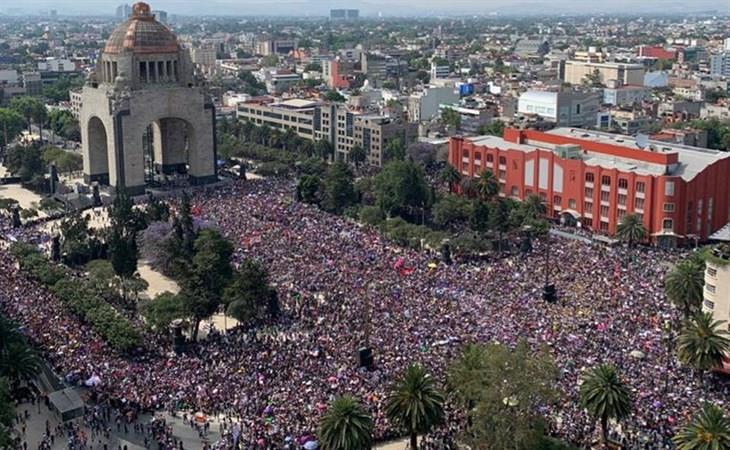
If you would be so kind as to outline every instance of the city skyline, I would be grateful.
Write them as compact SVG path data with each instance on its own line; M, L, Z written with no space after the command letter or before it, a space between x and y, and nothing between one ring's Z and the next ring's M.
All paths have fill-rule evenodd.
M243 16L247 15L268 16L325 16L330 8L358 8L364 16L419 16L480 14L522 15L600 14L621 11L625 14L669 14L692 13L730 13L730 1L697 0L693 2L646 0L638 3L627 0L622 0L608 4L587 3L574 0L527 0L520 2L511 2L504 0L492 0L484 2L473 0L458 0L447 2L440 0L424 0L415 5L411 2L403 0L388 2L378 0L370 1L346 2L331 0L284 0L275 2L223 0L207 1L204 9L200 8L200 3L192 0L162 0L155 2L155 8L182 15L226 15ZM111 15L120 2L116 0L95 1L83 0L68 0L59 2L51 0L32 0L18 6L0 8L0 13L13 15L43 13L54 8L60 15Z

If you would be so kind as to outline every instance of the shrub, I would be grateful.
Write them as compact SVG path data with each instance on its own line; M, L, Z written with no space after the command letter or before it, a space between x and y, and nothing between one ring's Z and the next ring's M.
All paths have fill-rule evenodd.
M385 219L385 215L379 207L375 206L364 206L360 211L360 221L368 225L375 226L380 225Z

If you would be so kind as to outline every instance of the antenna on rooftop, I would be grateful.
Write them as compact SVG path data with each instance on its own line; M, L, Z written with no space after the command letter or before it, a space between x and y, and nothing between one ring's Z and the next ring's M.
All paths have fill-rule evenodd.
M642 133L638 133L635 140L638 147L642 149L646 148L649 144L649 136L645 134Z

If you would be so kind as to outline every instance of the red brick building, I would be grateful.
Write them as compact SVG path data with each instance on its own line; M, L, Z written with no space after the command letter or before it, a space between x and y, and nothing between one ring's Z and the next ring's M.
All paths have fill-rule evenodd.
M673 48L668 49L668 50L661 46L639 46L637 49L637 56L642 57L648 57L666 60L676 60L677 56L677 50Z
M449 142L449 162L465 176L477 176L483 170L493 170L501 185L501 195L521 199L532 193L538 194L546 201L551 217L570 215L584 227L610 235L614 234L618 223L625 214L636 213L642 217L646 228L655 241L663 245L671 245L686 239L706 239L710 234L730 221L730 153L649 140L642 142L643 148L631 137L571 128L560 128L545 132L526 130L506 129L502 138L492 136L454 137Z

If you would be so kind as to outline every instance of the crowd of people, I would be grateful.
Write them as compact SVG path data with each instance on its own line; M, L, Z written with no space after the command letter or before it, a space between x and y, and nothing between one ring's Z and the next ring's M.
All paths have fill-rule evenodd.
M279 294L283 316L263 332L240 327L225 333L213 333L182 356L169 353L151 336L145 351L131 358L115 354L90 328L65 311L49 291L29 281L6 251L0 251L0 303L2 313L19 322L59 372L80 383L94 375L101 380L92 390L97 401L110 400L136 411L183 409L221 415L226 426L216 448L279 449L296 449L315 439L319 418L333 397L348 393L364 401L373 415L377 440L399 436L385 416L384 401L391 385L410 363L421 363L440 379L465 343L495 341L512 346L523 338L534 348L547 346L557 362L562 400L546 410L554 434L570 442L584 443L598 430L577 402L581 372L603 362L614 363L633 393L632 416L613 428L614 437L631 449L670 449L672 434L706 399L727 407L730 383L712 376L704 387L688 368L679 366L666 344L664 321L677 324L679 315L664 297L661 279L679 254L644 248L606 247L563 238L551 246L549 277L558 287L559 301L551 304L542 300L545 241L536 242L532 253L476 262L447 264L435 261L433 253L398 248L373 229L292 200L292 183L275 180L254 180L198 192L192 198L193 208L205 221L221 230L235 245L235 263L249 257L263 261ZM427 438L429 448L450 448L464 424L457 408L449 408L446 423ZM367 339L375 354L375 370L358 369L354 353Z

